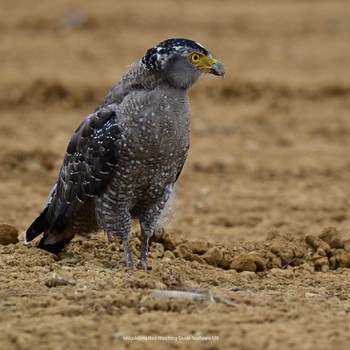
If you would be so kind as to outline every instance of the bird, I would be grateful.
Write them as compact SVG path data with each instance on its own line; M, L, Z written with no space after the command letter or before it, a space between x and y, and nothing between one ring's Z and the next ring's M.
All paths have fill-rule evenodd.
M44 210L25 232L25 244L43 234L37 247L58 255L66 247L76 234L90 234L100 230L106 233L109 241L122 240L126 265L130 270L135 267L130 245L132 220L138 220L141 228L141 241L139 269L152 270L148 256L149 239L154 233L163 210L173 193L175 184L179 177L189 152L190 138L190 113L188 92L201 76L207 73L222 77L226 74L224 65L199 43L189 39L173 38L162 41L154 47L147 50L144 56L130 67L118 84L113 87L101 105L83 120L70 139L57 180L51 190Z

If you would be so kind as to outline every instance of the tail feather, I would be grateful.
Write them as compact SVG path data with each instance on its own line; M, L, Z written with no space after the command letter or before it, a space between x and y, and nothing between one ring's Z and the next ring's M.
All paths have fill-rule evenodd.
M31 225L26 231L25 240L25 244L31 241L44 232L44 235L40 241L37 247L39 248L58 255L72 239L75 235L69 235L59 234L57 231L51 232L48 221L47 216L49 205L44 210L39 216ZM63 226L61 231L64 230Z
M71 240L72 240L73 236L71 236L65 237L60 240L55 242L56 243L45 243L45 241L47 237L44 236L40 241L37 247L57 255L68 245Z
M26 233L25 238L25 242L29 242L31 241L42 233L47 230L48 224L46 217L48 209L48 205L44 210L39 216L31 225L27 230Z

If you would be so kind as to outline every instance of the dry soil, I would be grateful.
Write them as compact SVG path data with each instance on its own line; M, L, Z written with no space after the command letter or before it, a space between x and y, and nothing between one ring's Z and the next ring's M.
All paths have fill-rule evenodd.
M350 4L346 1L233 1L185 0L123 1L108 0L12 1L0 0L0 7L0 303L0 349L208 349L348 349L350 342L350 82ZM60 259L36 248L36 242L24 246L23 233L42 209L59 170L67 143L79 122L99 104L131 63L139 59L148 48L169 37L186 37L199 41L227 66L227 76L223 81L213 76L204 77L191 92L192 126L191 153L178 184L175 217L162 233L157 234L150 248L153 271L129 271L124 268L122 247L117 243L108 243L102 232L88 240L77 236ZM139 255L139 231L136 225L133 231L133 253Z

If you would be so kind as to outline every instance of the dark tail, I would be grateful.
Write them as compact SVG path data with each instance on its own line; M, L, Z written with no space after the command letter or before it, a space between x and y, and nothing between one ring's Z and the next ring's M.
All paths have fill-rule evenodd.
M26 232L25 242L29 242L31 241L42 233L44 233L44 235L40 241L37 247L39 248L58 255L72 239L75 235L71 236L58 235L54 233L48 233L49 229L49 224L47 220L47 214L49 206L47 206L37 219L33 222Z
M73 236L66 237L54 243L50 244L45 243L45 241L47 237L44 236L40 241L37 247L41 249L45 250L54 254L57 255L68 245L71 240L72 240Z
M48 221L47 223L46 217L48 209L48 205L37 219L33 222L29 228L27 229L25 239L26 243L31 241L42 233L47 230L48 226Z

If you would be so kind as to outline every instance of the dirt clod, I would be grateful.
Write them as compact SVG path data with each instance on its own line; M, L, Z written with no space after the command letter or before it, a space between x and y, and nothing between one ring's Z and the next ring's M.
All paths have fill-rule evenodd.
M15 244L19 242L18 238L18 234L19 232L17 228L11 225L5 224L0 224L0 244L2 245Z
M325 228L321 234L319 236L320 239L329 244L330 247L335 249L342 248L344 247L344 243L342 240L340 233L336 228L332 227L327 227L329 228Z
M321 250L327 254L330 252L330 245L325 241L320 238L316 237L312 235L307 235L305 239L306 243L310 245L315 251Z
M210 249L200 257L205 260L209 265L216 266L216 267L220 265L222 263L223 259L223 253L219 248L215 247L214 247Z
M266 263L265 261L259 254L255 253L250 253L252 254L242 254L234 258L233 259L230 266L231 269L235 269L237 272L248 271L255 272L262 271L266 269Z
M163 236L161 241L164 247L164 249L173 251L176 247L176 244L175 244L173 235L168 232L165 232Z
M59 273L53 273L47 281L45 281L45 285L50 288L59 286L74 285L76 284L76 281L72 279L68 278L58 274Z
M350 266L350 252L348 252L340 249L336 251L333 256L331 256L329 260L329 264L331 269L342 268L349 268Z

